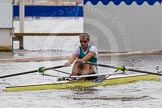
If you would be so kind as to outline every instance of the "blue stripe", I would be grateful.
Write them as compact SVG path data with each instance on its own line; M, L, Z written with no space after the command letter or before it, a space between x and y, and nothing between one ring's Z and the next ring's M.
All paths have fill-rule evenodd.
M46 6L34 5L28 6L29 5L25 6L25 16L28 17L83 17L83 7L81 6ZM14 5L13 8L13 12L14 16L19 16L19 5Z
M156 2L161 3L162 1L162 0L88 0L84 0L84 4L85 4L89 1L94 5L97 5L99 1L101 1L104 5L108 5L111 1L112 2L116 5L118 5L122 2L124 2L128 5L131 5L133 1L134 3L135 1L138 5L142 5L145 1L146 2L150 5L154 5Z

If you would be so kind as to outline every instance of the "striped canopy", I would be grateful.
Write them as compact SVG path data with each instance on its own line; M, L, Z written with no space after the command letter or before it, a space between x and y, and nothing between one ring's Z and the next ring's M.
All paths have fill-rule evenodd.
M128 5L131 5L133 1L134 3L135 1L138 5L142 5L145 1L146 2L150 5L153 5L157 2L161 3L162 1L162 0L88 0L84 0L84 4L85 4L89 1L94 5L98 5L96 4L100 1L105 5L107 5L111 2L112 2L116 5L118 5L122 2L124 2Z

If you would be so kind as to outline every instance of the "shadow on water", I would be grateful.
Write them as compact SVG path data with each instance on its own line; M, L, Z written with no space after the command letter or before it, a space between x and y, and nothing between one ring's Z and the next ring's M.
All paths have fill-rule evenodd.
M109 97L105 96L101 96L99 97L75 97L72 99L77 100L109 100L114 101L118 100L123 101L138 101L152 99L152 98L148 96L134 97Z
M124 96L115 95L113 96L101 96L100 97L99 92L101 92L103 91L95 88L80 88L78 89L73 90L73 95L61 96L61 97L65 99L65 98L73 100L84 100L82 101L87 100L101 100L116 101L138 101L147 100L154 99L150 96L145 96L147 95L141 96L126 96L128 97Z
M108 101L106 100L111 101L144 101L152 99L154 99L153 97L145 95L141 96L126 96L118 95L114 94L113 96L111 95L100 95L102 94L102 90L100 89L95 88L91 87L88 87L84 88L78 88L74 90L71 91L73 91L73 95L60 96L65 99L78 100L84 100L82 101L89 100L97 100L101 101L103 100Z

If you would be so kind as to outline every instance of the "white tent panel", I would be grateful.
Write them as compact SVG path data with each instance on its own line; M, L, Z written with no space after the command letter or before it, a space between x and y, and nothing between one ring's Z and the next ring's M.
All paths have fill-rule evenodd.
M97 46L100 52L122 52L135 51L154 50L158 50L162 48L162 18L162 14L161 12L162 8L160 4L156 3L152 6L146 3L140 6L135 3L134 3L130 5L126 5L125 3L121 3L120 5L115 5L112 3L107 4L109 5L104 5L100 2L96 5L92 5L91 3L87 3L84 8L84 32L87 32L91 34L93 43Z

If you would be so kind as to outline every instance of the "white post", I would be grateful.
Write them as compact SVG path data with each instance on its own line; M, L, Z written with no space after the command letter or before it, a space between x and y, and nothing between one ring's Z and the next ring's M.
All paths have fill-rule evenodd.
M20 0L19 5L19 15L20 13L19 17L20 21L19 27L20 33L24 33L24 13L25 9L24 4L24 0ZM24 49L23 40L23 36L21 37L19 37L19 41L20 41L19 47L20 49Z

